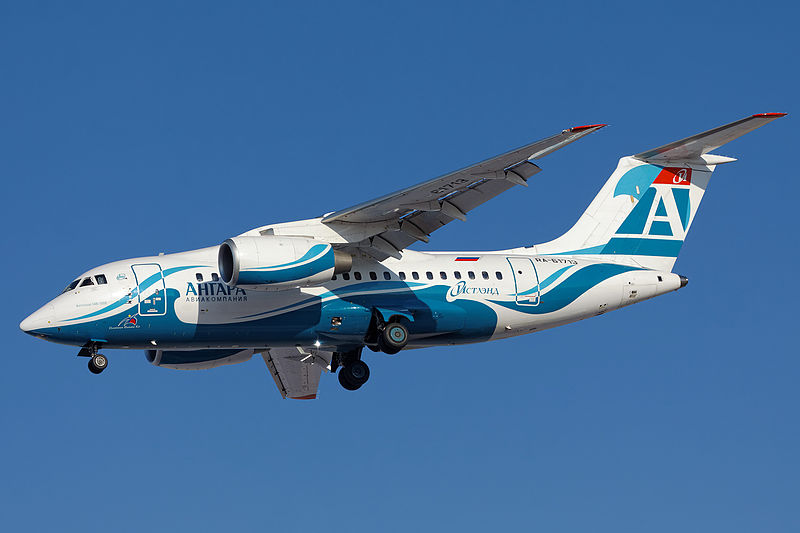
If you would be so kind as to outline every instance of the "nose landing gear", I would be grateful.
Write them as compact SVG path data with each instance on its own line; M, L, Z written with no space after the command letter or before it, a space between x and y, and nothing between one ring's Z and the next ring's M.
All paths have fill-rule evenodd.
M79 357L89 357L88 368L94 374L100 374L108 365L108 360L104 355L97 353L101 346L101 343L89 342L81 348L78 354Z
M107 358L101 354L95 354L89 359L88 366L89 370L94 374L99 374L107 368L108 362Z

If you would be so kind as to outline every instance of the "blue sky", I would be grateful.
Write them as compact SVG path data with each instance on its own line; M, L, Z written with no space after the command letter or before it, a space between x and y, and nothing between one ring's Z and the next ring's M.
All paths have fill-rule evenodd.
M521 529L554 532L796 531L800 529L797 325L797 181L795 177L798 5L789 2L705 3L432 3L292 4L195 2L7 3L0 6L0 175L3 185L4 296L0 377L0 526L9 530L107 531L184 530L376 531ZM489 344L367 356L373 377L358 393L343 392L333 376L324 377L318 402L282 402L261 360L199 373L153 368L141 352L109 351L110 368L93 377L72 348L37 341L19 332L17 323L91 266L122 258L210 246L257 225L320 215L438 175L574 125L608 122L611 126L544 159L528 190L513 190L436 233L425 249L474 250L503 248L549 240L572 225L616 165L617 159L757 112L790 112L783 118L717 151L741 160L717 171L675 269L692 280L683 291L567 327Z

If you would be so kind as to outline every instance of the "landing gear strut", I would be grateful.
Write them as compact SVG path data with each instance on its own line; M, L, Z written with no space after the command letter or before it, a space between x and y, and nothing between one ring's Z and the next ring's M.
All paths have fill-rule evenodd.
M99 374L107 368L108 362L107 358L103 354L94 353L89 360L88 367L90 371L94 374Z
M366 383L370 375L369 367L361 359L361 348L347 352L336 352L332 364L333 369L340 367L338 374L339 381L343 388L353 391L358 389Z

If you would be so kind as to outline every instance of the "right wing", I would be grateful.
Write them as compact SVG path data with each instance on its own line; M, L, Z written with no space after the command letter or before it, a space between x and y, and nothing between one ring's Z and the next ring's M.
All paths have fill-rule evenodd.
M519 185L527 186L527 179L541 170L532 160L543 157L605 126L599 124L570 128L550 137L529 144L462 169L396 192L329 214L322 218L321 223L335 229L340 233L362 234L368 237L349 244L357 248L397 257L400 251L419 240L427 242L430 233L455 219L465 220L468 212L514 186ZM352 231L358 227L363 228L363 232Z
M295 348L272 348L261 354L283 398L300 399L315 399L317 394L321 374L323 370L328 371L330 367L332 352L297 347Z

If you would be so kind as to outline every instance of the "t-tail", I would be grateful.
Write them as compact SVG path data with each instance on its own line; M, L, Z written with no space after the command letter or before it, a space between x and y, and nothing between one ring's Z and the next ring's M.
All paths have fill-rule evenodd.
M717 165L734 161L734 158L711 154L711 151L786 114L784 113L765 113L751 116L675 142L631 156L622 157L615 171L578 221L569 231L557 239L536 246L536 253L546 255L579 255L600 260L631 264L664 271L671 271L696 214L711 177Z

